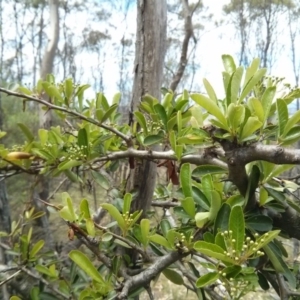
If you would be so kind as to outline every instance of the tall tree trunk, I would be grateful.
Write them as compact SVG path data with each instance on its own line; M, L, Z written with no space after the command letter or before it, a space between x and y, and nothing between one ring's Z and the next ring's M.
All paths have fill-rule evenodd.
M143 96L148 93L159 99L163 76L163 68L166 45L166 22L167 18L166 13L167 9L165 0L139 0L137 3L137 24L134 77L133 94L131 104L131 111L136 110ZM138 191L132 207L133 210L143 210L144 215L150 207L155 185L156 175L156 164L152 162L144 160L140 164L136 164L135 169L132 170L133 186Z
M59 17L58 0L49 0L50 32L48 38L48 43L44 54L42 60L40 72L40 77L45 80L48 74L52 73L53 69L55 54L57 50L59 38ZM36 198L40 198L47 201L49 196L49 188L50 184L49 179L42 175L39 180L41 188L41 191L38 196L35 192L33 198L34 203L36 207L41 207L41 202ZM52 118L51 111L46 112L39 108L39 118L40 128L50 129L52 123ZM50 233L49 228L49 223L47 214L40 219L40 224L42 228L42 234L49 236L46 240L47 246L51 248L53 247L53 239Z

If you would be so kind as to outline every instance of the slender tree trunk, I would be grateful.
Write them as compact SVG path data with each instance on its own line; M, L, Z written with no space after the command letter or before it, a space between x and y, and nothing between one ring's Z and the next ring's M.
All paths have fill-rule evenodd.
M49 0L50 31L48 38L48 43L44 54L42 58L40 73L40 77L45 80L48 74L53 73L54 60L58 45L59 37L59 19L58 0ZM32 196L36 207L41 207L41 202L36 198L40 198L47 201L49 196L49 185L50 187L49 179L42 175L39 180L41 187L41 191L38 196L36 193ZM39 112L39 116L40 128L50 129L52 123L52 118L51 111L45 112L40 107ZM51 248L53 247L53 239L50 233L49 228L49 223L47 214L40 219L40 224L43 230L42 234L49 236L46 240L47 246Z
M163 67L166 45L166 0L139 0L137 3L137 25L134 76L133 94L131 104L131 110L133 111L137 109L143 96L148 93L159 99L163 76ZM134 173L132 187L138 190L136 198L133 203L133 210L143 210L144 215L150 207L154 190L156 177L156 164L149 161L143 161L140 163L136 164L135 168L132 173Z

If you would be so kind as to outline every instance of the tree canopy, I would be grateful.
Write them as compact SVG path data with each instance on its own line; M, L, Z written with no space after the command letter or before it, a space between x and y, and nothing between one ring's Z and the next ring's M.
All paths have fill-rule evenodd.
M19 125L27 141L15 151L0 145L0 164L1 176L6 177L23 172L34 175L65 176L71 181L84 183L90 177L104 189L104 199L114 198L114 202L107 201L100 206L112 219L103 224L97 220L89 202L84 198L77 206L67 192L63 192L61 205L42 202L56 212L65 222L67 240L77 239L89 249L89 254L83 249L70 251L68 256L73 263L71 269L62 268L61 262L43 252L44 240L31 241L32 229L24 233L23 226L42 214L29 207L20 220L14 223L10 233L1 232L8 240L6 250L14 256L13 263L14 268L41 282L31 289L31 299L52 294L65 299L72 297L80 299L125 299L145 289L152 296L150 283L162 274L173 283L184 285L201 299L208 295L216 300L223 296L237 299L260 286L267 290L271 284L282 299L298 294L295 290L297 284L295 274L285 259L287 254L281 239L300 238L300 211L297 198L291 193L299 188L294 180L281 174L300 163L300 150L288 147L300 139L299 126L300 112L289 115L288 105L300 96L300 89L292 89L280 79L268 76L266 68L259 68L260 60L255 58L247 68L237 67L231 56L223 55L223 77L225 97L220 99L207 79L203 80L207 94L183 92L175 95L171 90L165 91L161 103L151 95L145 95L137 109L133 113L136 121L131 125L118 122L121 115L118 111L120 93L108 100L102 93L97 93L94 99L86 100L84 94L89 85L76 83L70 78L58 83L53 75L49 75L32 89L20 85L16 91L0 88L0 92L10 96L10 101L22 101L25 111L32 101L42 106L45 112L51 111L61 119L61 125L47 129L39 128L37 137L23 124ZM140 211L132 211L133 192L127 193L124 187L114 187L109 179L119 163L138 164L140 159L152 161L165 170L168 178L164 185L157 183L151 204L152 208L162 208L155 215ZM137 262L124 252L122 256L117 254L120 248L134 250L139 256L140 268L133 268ZM51 101L43 100L46 94Z

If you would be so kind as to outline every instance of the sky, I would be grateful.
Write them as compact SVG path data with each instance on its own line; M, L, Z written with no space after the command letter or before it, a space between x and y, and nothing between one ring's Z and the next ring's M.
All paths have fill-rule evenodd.
M207 78L215 89L217 94L220 98L224 95L222 77L223 66L221 58L222 54L231 54L234 58L240 43L235 36L233 25L229 24L216 28L214 24L206 22L205 27L200 37L196 50L196 59L199 63L200 67L195 76L195 82L202 87L202 82L203 78ZM128 11L126 19L123 14L117 15L112 15L111 22L117 24L115 30L111 29L112 44L119 43L123 36L132 37L134 39L136 24L136 8L134 4ZM107 55L105 63L103 67L107 71L104 76L105 93L109 99L118 91L116 84L116 75L119 71L118 60L114 57L109 58L109 53L113 53L112 45L106 49ZM283 55L275 63L271 71L272 75L286 77L286 81L293 84L294 78L291 63L288 57ZM212 12L214 19L220 20L225 17L222 10L223 6L229 2L229 0L203 0L204 4L209 7L208 14ZM288 35L281 35L282 43L286 38L288 44L289 39ZM179 26L184 25L179 23ZM129 74L131 77L133 74Z

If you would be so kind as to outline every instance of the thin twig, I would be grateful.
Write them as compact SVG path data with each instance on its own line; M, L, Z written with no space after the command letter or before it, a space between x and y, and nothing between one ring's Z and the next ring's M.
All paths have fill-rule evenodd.
M19 274L21 273L21 270L19 270L17 271L7 278L1 282L0 283L0 287L2 286L11 280Z
M121 138L126 142L128 146L132 146L132 138L126 135L114 128L97 121L95 119L89 118L73 110L70 110L66 108L55 105L49 102L39 98L31 96L16 92L11 91L7 89L3 88L0 87L0 92L6 93L7 95L14 96L18 98L26 99L32 101L36 102L40 104L44 105L50 109L61 111L66 113L77 117L81 120L83 120L102 128L103 128L113 133Z

